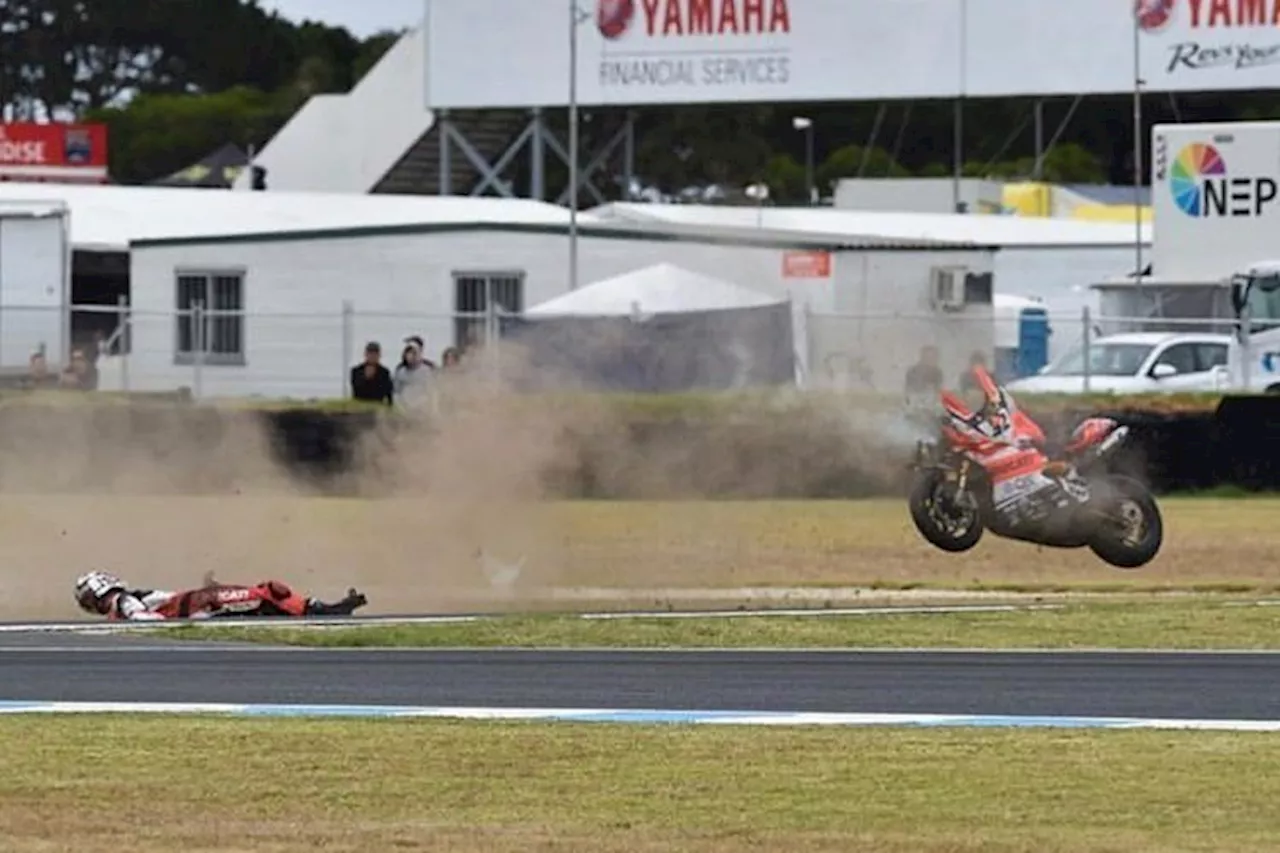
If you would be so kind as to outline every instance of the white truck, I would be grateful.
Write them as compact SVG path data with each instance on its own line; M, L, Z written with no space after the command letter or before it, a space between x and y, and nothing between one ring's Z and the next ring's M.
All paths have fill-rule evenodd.
M0 373L25 372L31 356L38 352L45 354L51 366L57 368L66 357L70 333L70 291L72 254L69 232L69 212L61 202L35 202L7 201L0 205Z
M1149 268L1139 276L1127 276L1094 285L1101 291L1101 316L1132 318L1132 322L1109 322L1105 333L1145 332L1230 334L1226 384L1233 389L1280 394L1280 259L1280 162L1280 125L1279 121L1157 125L1152 130L1151 169L1153 236Z
M1232 276L1230 283L1232 307L1237 321L1229 362L1231 387L1255 392L1280 393L1280 260L1256 263L1245 271Z

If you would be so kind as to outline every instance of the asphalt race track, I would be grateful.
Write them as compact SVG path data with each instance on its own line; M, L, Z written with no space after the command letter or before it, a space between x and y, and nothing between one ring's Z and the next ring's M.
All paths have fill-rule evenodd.
M1280 653L1122 653L631 651L591 651L307 649L165 642L139 637L10 634L0 637L0 699L55 702L266 703L453 706L511 708L544 707L750 711L954 714L1280 720Z

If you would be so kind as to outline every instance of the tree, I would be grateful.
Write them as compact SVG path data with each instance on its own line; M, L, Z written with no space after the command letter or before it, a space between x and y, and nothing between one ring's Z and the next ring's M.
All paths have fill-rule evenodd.
M848 145L835 150L817 170L818 187L833 190L838 179L845 178L905 177L912 173L891 158L887 151L877 147L865 148L859 145Z
M360 45L352 66L352 85L356 84L387 52L404 35L404 31L395 31L385 30L376 33L364 40Z
M770 158L763 169L763 182L769 187L771 199L774 203L786 205L806 203L808 198L806 169L792 157L785 154L778 154Z
M689 186L715 184L742 186L762 177L773 151L764 131L773 116L769 107L699 106L672 109L659 114L651 113L643 117L637 131L637 159L646 165L641 171L649 182L676 190Z
M123 183L149 183L184 168L228 142L234 142L243 146L264 144L288 118L289 111L279 98L245 87L236 87L219 93L188 95L163 93L140 95L124 106L91 111L85 118L106 123L109 128L113 179Z
M4 104L27 118L79 112L112 104L140 92L210 92L245 83L271 90L280 85L298 63L292 25L266 13L250 0L0 0L0 56L0 90Z
M211 93L245 85L272 92L296 84L304 97L310 93L347 91L394 40L394 34L382 33L362 43L345 29L310 23L298 26L265 11L253 0L0 0L0 105L29 118L73 114L121 102L140 93Z

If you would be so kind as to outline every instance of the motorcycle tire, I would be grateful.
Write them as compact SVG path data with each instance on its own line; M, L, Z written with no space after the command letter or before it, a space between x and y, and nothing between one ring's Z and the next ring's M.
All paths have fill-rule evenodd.
M1140 568L1155 558L1161 548L1163 539L1163 523L1161 513L1153 495L1142 483L1127 477L1113 476L1106 479L1106 486L1116 499L1130 502L1141 511L1145 528L1139 542L1132 544L1124 541L1110 526L1096 532L1090 537L1089 548L1099 558L1114 567L1128 570Z
M969 526L961 533L957 534L940 526L933 515L932 508L937 488L941 484L943 475L937 471L930 471L917 476L911 490L908 500L911 517L919 533L931 544L941 550L952 553L968 551L977 545L983 535L984 527L976 515Z

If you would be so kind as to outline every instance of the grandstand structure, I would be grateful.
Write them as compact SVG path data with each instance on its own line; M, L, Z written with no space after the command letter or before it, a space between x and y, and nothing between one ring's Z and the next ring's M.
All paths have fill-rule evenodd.
M985 0L722 0L424 0L422 25L408 32L349 94L314 96L254 159L268 171L268 189L401 194L492 195L564 202L570 198L570 162L576 165L579 196L590 204L622 198L634 186L636 126L642 111L686 104L741 103L885 102L948 99L955 104L956 137L961 139L967 98L1082 97L1134 93L1135 126L1142 126L1140 94L1269 89L1280 85L1280 64L1211 63L1215 51L1226 46L1264 52L1275 47L1275 27L1251 5L1176 0L1142 3L1090 0L1056 4ZM1056 187L1033 183L1009 189L1005 212L1115 220L1150 216L1140 188ZM1038 126L1036 138L1049 147L1057 134ZM1135 158L1142 163L1142 134L1135 134ZM578 147L569 140L571 123L581 131ZM955 184L962 154L957 150Z

